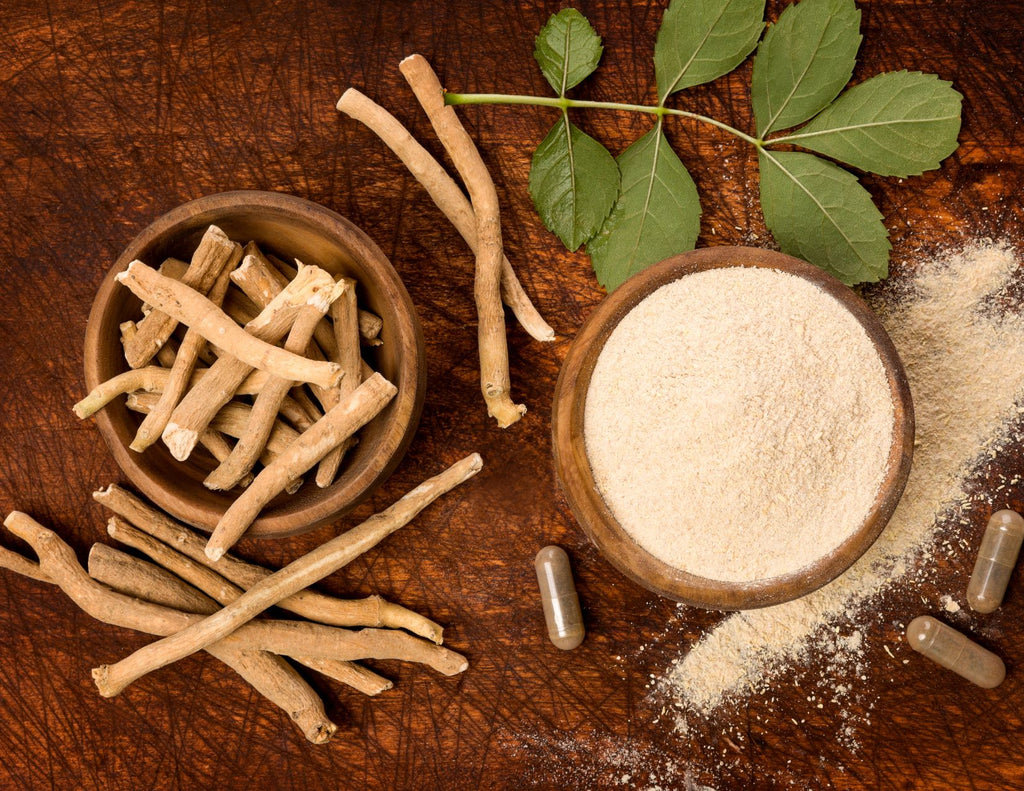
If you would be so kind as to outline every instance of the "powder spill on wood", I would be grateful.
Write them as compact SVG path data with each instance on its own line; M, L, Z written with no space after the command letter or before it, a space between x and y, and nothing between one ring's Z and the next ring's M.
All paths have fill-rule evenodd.
M972 472L1011 440L1012 423L1024 410L1024 320L1008 302L1007 284L1016 269L1015 253L1008 245L983 242L921 264L905 293L875 305L906 366L915 405L917 433L914 463L903 498L888 527L870 551L837 581L802 599L775 607L735 614L704 635L661 680L658 688L682 710L706 716L727 699L766 689L775 676L811 651L829 654L821 639L838 625L855 621L872 599L928 560L934 550L937 527L943 517L969 499L964 487ZM853 676L850 685L862 683Z
M587 451L599 489L623 528L645 549L671 566L716 580L753 581L795 572L833 550L861 525L876 499L892 443L894 408L882 363L862 325L836 299L810 281L776 270L735 266L693 273L659 288L623 317L602 350L588 390L585 423Z

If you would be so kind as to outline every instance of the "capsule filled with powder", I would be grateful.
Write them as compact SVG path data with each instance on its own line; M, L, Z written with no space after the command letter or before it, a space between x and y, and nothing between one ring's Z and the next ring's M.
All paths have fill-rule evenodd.
M1000 606L1024 538L1024 518L1013 510L1001 510L992 514L986 527L967 591L967 600L972 609L980 613L990 613Z
M999 657L951 627L929 616L920 616L911 621L906 630L906 638L911 647L931 660L983 688L995 688L1005 679L1005 665Z
M535 559L535 566L549 638L556 647L563 650L572 650L582 643L585 632L579 600L575 587L568 555L559 546L551 545L540 550Z

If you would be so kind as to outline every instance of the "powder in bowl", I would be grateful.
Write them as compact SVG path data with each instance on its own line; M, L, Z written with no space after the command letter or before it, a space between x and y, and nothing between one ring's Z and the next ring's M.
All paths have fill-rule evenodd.
M861 324L837 299L806 279L773 269L728 266L691 273L657 289L619 321L599 355L586 396L584 431L587 455L599 491L621 527L647 552L673 567L707 579L746 583L792 574L833 551L862 525L878 497L894 437L895 411L882 360Z

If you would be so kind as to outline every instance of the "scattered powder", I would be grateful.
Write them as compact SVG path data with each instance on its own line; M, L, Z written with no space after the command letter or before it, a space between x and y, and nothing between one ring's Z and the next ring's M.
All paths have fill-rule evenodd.
M809 596L779 606L734 614L710 631L677 662L658 686L683 710L706 716L728 698L766 688L777 674L816 646L826 655L844 648L829 637L836 623L854 618L886 588L926 563L935 546L938 522L972 501L964 486L974 471L1004 447L1024 409L1024 319L1006 288L1016 270L1015 254L1009 245L982 242L920 264L907 291L875 305L905 363L914 400L917 430L914 463L903 498L886 530L868 553L836 581ZM858 687L861 676L853 675L849 684Z
M949 595L942 596L940 601L944 610L949 613L956 613L961 610L961 606Z
M875 502L892 444L894 409L882 363L862 325L834 297L807 280L772 269L722 268L687 275L656 290L624 317L610 336L596 363L586 401L585 428L587 452L599 489L621 525L642 547L673 567L712 579L747 582L793 573L832 551L861 524Z

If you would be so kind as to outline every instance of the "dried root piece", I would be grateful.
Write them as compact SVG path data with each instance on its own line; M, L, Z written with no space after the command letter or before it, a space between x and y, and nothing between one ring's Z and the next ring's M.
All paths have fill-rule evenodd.
M171 572L175 570L169 566L161 567L102 544L94 544L88 557L88 572L92 578L122 593L189 613L209 615L220 609L220 605L237 597L242 592L208 569L215 579L213 587L235 592L226 594L227 600L220 600ZM296 661L329 677L351 686L367 695L374 696L393 687L392 682L363 667L351 662L312 657L294 656ZM153 539L149 539L167 551L169 558L183 557ZM130 546L135 545L128 541L122 541ZM134 530L122 522L129 531ZM143 538L149 537L134 531ZM117 535L119 541L125 536Z
M361 369L363 362L360 350L359 322L356 289L357 285L354 280L344 278L339 281L345 287L338 300L332 303L330 310L335 352L333 359L343 370L344 376L334 392L338 402L345 400L353 393L362 380ZM318 487L325 488L335 480L343 455L351 444L348 440L332 450L320 461L315 478Z
M206 294L212 287L220 272L229 264L233 267L241 257L241 247L230 240L222 230L212 225L207 230L192 258L191 264L181 278L181 285L200 295ZM133 369L147 364L170 336L180 318L168 314L156 301L144 296L139 297L153 308L137 325L135 335L125 346L126 359Z
M119 396L138 391L153 393L162 393L165 389L171 373L170 369L157 366L148 366L138 369L131 369L115 376L97 386L84 398L73 406L73 410L79 418L87 418L104 407ZM234 392L238 395L255 395L262 391L271 377L265 371L252 371ZM196 386L209 369L201 368L194 371L188 385L190 388Z
M189 327L180 345L163 391L157 403L143 421L129 447L136 452L141 452L158 440L169 419L172 412L186 391L200 355L206 344L206 339L196 330ZM207 295L213 305L221 306L230 283L231 264L236 264L241 256L233 256L225 265Z
M163 439L174 458L184 461L194 448L199 436L224 404L230 401L240 384L254 367L232 355L225 355L210 367L202 382L191 389L174 410L163 433ZM334 288L334 280L325 272L315 267L304 267L293 281L283 290L254 318L246 324L244 334L250 333L255 339L267 343L276 343L288 333L300 308L307 304L317 304L321 290Z
M163 276L140 261L133 261L116 279L135 293L175 319L186 324L217 347L253 367L292 381L312 382L324 387L334 387L342 375L336 364L309 360L265 342L241 328L206 297L181 283Z
M200 564L206 565L244 590L250 588L273 574L270 570L226 554L217 561L211 561L204 553L206 539L143 501L120 486L112 485L93 494L94 499L142 531ZM319 623L344 627L359 626L401 628L439 644L443 643L443 631L440 625L406 608L377 596L353 600L338 599L310 590L302 590L278 602L278 607Z
M489 412L501 428L506 428L519 420L526 411L525 405L513 403L510 394L510 381L506 331L500 293L502 246L498 196L490 175L472 140L459 121L453 108L444 104L442 87L434 71L422 56L414 55L403 60L400 69L427 115L438 137L451 158L469 192L476 220L477 240L475 285L474 292L478 316L478 341L481 375L481 389Z
M36 579L57 585L84 611L98 620L121 627L156 635L173 634L199 621L201 617L139 600L113 591L92 580L80 566L72 549L54 533L20 512L13 512L3 521L11 532L28 542L39 557L38 565L8 550L0 551L0 566ZM256 648L242 635L234 635L230 640L210 644L205 650L232 668L264 696L287 712L309 741L320 744L329 740L338 727L327 718L321 699L286 661Z
M406 524L427 505L439 496L477 473L483 464L479 454L472 454L410 492L388 509L320 546L255 585L233 602L201 622L147 646L115 664L96 668L92 673L102 695L111 697L147 673L176 661L228 636L267 608L313 584L342 567ZM366 629L353 634L353 639L365 636L369 632L388 636L401 644L408 643L397 638L405 637L413 642L406 649L442 672L453 674L464 671L468 664L463 657L435 646L399 632ZM379 649L378 641L382 642L390 638L367 636L362 646L366 651ZM305 654L322 655L314 643Z
M301 436L301 441L295 441L273 462L262 470L242 495L231 504L216 526L207 545L206 553L213 561L218 559L237 542L256 518L260 510L292 480L305 472L379 413L398 390L380 374L375 374L358 387L348 399L334 407Z
M456 183L438 162L407 130L392 114L355 89L349 88L339 100L336 108L367 126L394 152L423 187L440 210L452 223L474 254L477 250L476 218L471 204ZM507 257L502 256L501 269L501 290L503 302L509 306L524 329L536 340L546 342L555 340L555 332L537 311L522 287Z

